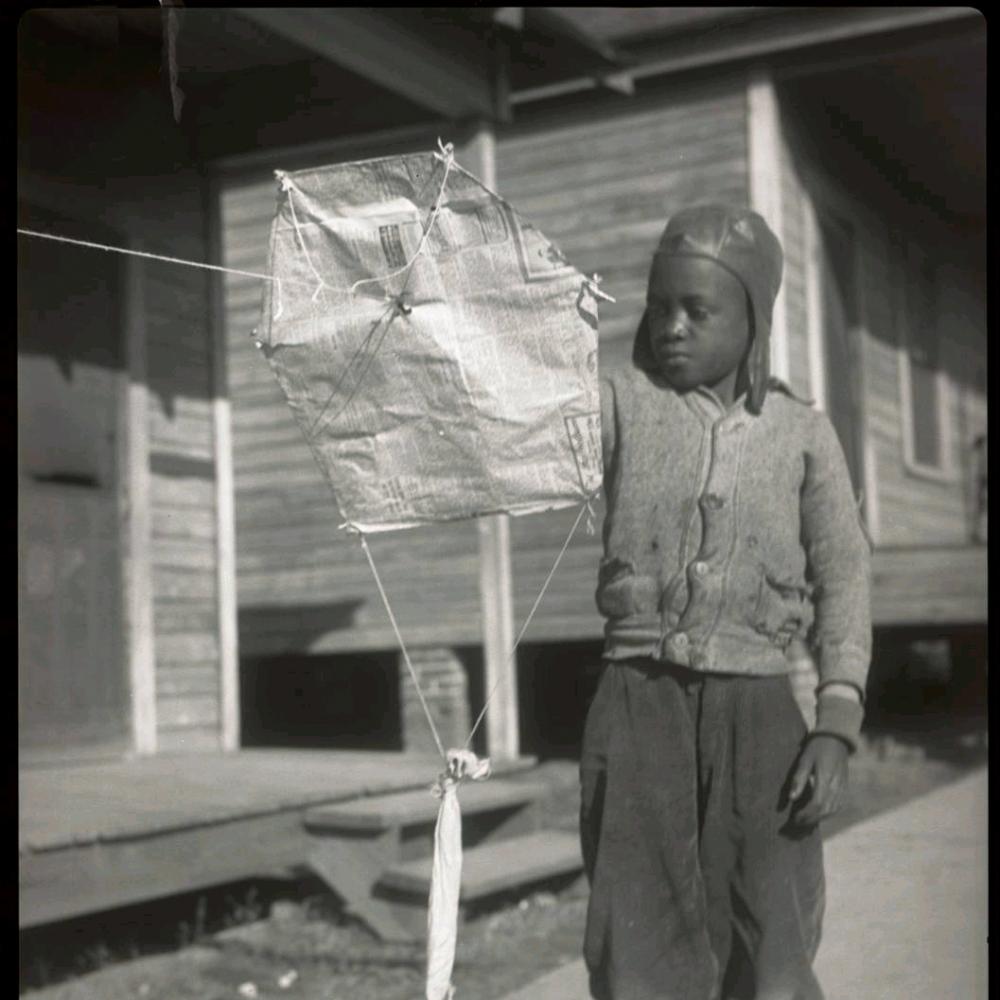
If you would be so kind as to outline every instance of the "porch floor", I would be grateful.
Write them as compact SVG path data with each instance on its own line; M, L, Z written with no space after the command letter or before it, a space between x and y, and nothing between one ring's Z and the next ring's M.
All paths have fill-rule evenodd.
M430 785L440 769L439 758L388 752L369 752L250 749L237 752L163 755L108 762L26 768L19 775L20 926L25 927L298 866L306 862L311 844L301 821L305 810L314 805ZM507 771L530 767L534 760L524 758L499 769Z

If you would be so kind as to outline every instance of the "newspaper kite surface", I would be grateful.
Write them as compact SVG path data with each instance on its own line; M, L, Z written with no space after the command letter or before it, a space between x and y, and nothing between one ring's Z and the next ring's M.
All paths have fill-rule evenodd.
M265 289L258 340L348 524L365 533L499 512L524 514L574 505L594 496L602 477L597 370L597 298L606 297L506 201L457 164L447 155L427 152L277 174L281 183L269 250L269 270L275 279Z

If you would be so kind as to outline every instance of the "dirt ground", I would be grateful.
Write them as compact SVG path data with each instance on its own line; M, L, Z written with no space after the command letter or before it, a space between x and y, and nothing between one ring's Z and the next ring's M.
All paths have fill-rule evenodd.
M271 902L269 914L244 913L255 918L221 931L199 933L188 947L122 962L108 957L101 969L21 994L36 1000L256 1000L368 1000L418 1000L422 995L423 954L418 946L382 945L363 928L344 919L323 896ZM507 900L468 920L461 930L454 978L457 999L496 1000L548 970L579 956L586 909L586 888L578 881L570 885L548 886L523 898ZM852 762L849 792L841 813L826 825L827 836L959 777L986 758L983 732L943 733L938 737L924 729L919 736L868 737ZM523 779L544 779L552 789L543 806L546 824L575 830L578 801L576 765L570 761L550 761Z

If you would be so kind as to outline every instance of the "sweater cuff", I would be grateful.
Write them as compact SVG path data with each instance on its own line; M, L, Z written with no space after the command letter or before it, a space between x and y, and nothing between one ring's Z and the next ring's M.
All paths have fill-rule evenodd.
M838 737L847 743L852 753L857 749L864 712L863 705L845 697L831 693L817 697L817 719L812 735L825 734Z

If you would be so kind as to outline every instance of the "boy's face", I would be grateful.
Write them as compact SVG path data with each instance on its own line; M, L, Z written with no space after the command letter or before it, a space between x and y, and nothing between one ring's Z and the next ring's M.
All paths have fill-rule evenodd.
M740 281L723 267L708 258L684 257L656 257L654 261L647 292L647 315L651 349L662 374L672 386L683 391L702 385L716 391L728 404L733 401L737 374L749 345L749 324L746 293Z

